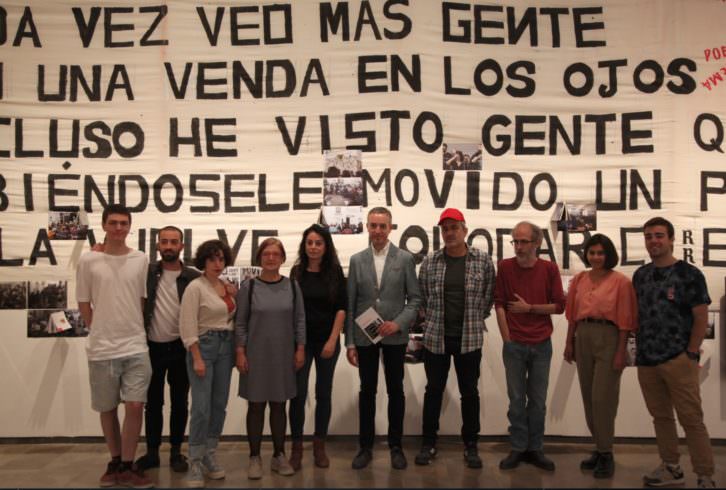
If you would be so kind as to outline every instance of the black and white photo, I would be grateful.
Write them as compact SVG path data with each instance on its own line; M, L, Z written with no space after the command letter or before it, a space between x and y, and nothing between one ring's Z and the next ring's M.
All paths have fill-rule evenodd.
M0 282L0 309L27 309L27 282Z
M59 308L63 309L67 307L67 299L68 281L32 281L28 282L28 309L40 309Z
M334 178L341 177L345 178L362 176L362 154L361 150L326 150L324 153L324 176L327 178Z

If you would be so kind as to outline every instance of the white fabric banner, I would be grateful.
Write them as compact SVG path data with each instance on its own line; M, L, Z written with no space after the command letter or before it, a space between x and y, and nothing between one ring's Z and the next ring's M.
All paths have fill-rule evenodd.
M620 253L619 269L629 275L647 259L640 228L647 219L661 214L676 225L676 255L697 265L706 275L715 310L723 297L726 260L726 183L724 129L726 122L726 3L721 0L596 0L478 2L421 0L229 2L152 1L10 1L0 4L0 267L2 282L69 281L66 308L74 309L74 265L91 242L104 240L99 220L105 203L122 202L134 211L130 245L154 254L156 229L169 224L185 229L188 262L201 241L219 237L233 246L236 266L250 266L258 243L271 234L282 238L292 265L303 228L326 215L343 264L368 243L359 221L372 206L389 206L396 224L391 240L421 258L443 245L435 224L444 207L459 207L467 219L471 244L491 253L495 261L513 254L508 233L519 220L528 219L547 229L542 254L570 275L584 268L580 245L594 231L609 235ZM12 346L0 361L3 373L0 390L14 393L18 386L47 387L51 378L28 376L21 367L31 355L49 356L61 363L57 347L40 346L25 338L30 325L24 310L0 310L0 320ZM496 380L482 395L505 403L496 334L489 336L486 358ZM706 382L705 403L726 407L726 392L715 367ZM0 428L0 436L45 434L49 426L21 421ZM565 322L558 319L551 391L558 387L559 368ZM556 434L585 434L584 424L570 429L555 405L552 422ZM715 408L706 410L714 436L726 438L726 428ZM501 433L507 408L497 407L484 432ZM559 204L569 211L569 228L560 231L551 219ZM618 431L638 436L649 428L625 421ZM25 412L42 419L42 410L30 393ZM78 433L98 430L85 422L56 431ZM351 166L330 164L339 153ZM85 370L81 349L72 357Z

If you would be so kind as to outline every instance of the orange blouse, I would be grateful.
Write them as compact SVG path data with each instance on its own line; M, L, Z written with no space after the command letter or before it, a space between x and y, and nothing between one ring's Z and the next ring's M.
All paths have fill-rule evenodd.
M565 314L570 325L576 326L577 321L587 318L594 318L610 320L621 330L636 330L638 322L637 317L638 306L635 291L629 278L617 271L612 271L598 282L594 283L590 278L589 271L583 271L573 278L569 287Z

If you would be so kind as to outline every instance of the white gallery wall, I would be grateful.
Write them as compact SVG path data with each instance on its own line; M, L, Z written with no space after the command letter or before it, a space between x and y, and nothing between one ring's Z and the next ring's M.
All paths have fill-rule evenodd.
M103 202L123 202L135 210L129 245L152 251L155 230L170 223L187 230L187 260L202 241L220 237L236 247L236 266L249 266L257 244L268 235L278 235L287 247L290 270L303 228L318 220L327 196L323 179L326 151L361 150L363 203L360 208L338 200L328 201L327 217L347 214L353 224L372 206L389 206L397 226L390 240L420 257L442 246L435 225L445 206L463 210L474 245L490 252L495 261L513 255L508 232L519 220L530 220L549 230L540 256L557 262L566 277L585 269L576 249L589 232L557 230L551 219L558 202L597 210L595 231L609 235L621 255L619 270L629 275L647 258L639 228L648 218L662 214L676 225L676 257L691 261L705 273L715 312L721 308L726 267L726 48L723 33L726 5L722 0L560 1L513 0L505 2L410 0L330 2L306 0L269 2L111 1L10 1L0 4L0 283L68 281L67 309L75 308L75 266L90 240L62 240L48 231L52 213L75 212L100 241ZM29 337L28 308L0 309L0 437L100 436L98 416L91 409L84 338ZM567 320L556 316L548 400L547 435L588 436L575 368L561 360ZM488 319L480 379L482 435L507 434L507 402L499 330L493 316ZM722 360L723 319L718 315L715 339L705 341L701 388L706 421L712 437L726 438L726 372ZM357 434L357 373L341 355L335 377L331 434ZM616 435L638 437L654 435L633 368L623 374ZM406 365L406 434L419 434L425 378L422 365ZM458 392L452 368L442 415L441 433L460 433ZM481 151L480 169L444 169L444 143L449 150ZM237 377L234 373L225 434L243 434L246 403L235 396ZM334 240L345 269L351 255L367 246L366 234L337 234ZM386 431L385 385L381 374L377 421L379 434Z

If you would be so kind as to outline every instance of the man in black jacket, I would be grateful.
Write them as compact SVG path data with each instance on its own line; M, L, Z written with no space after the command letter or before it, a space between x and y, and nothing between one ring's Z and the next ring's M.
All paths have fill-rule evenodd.
M163 424L164 380L169 382L171 403L170 422L170 436L171 448L170 465L174 472L185 472L188 468L186 457L180 452L188 416L188 400L189 382L186 369L186 351L180 339L178 318L181 299L187 285L201 273L183 265L179 255L184 248L182 230L173 226L166 226L159 231L157 247L162 260L149 266L147 280L147 297L144 309L144 321L147 332L152 373L145 412L145 424L147 453L137 460L137 465L145 469L158 467L160 463L159 452Z

